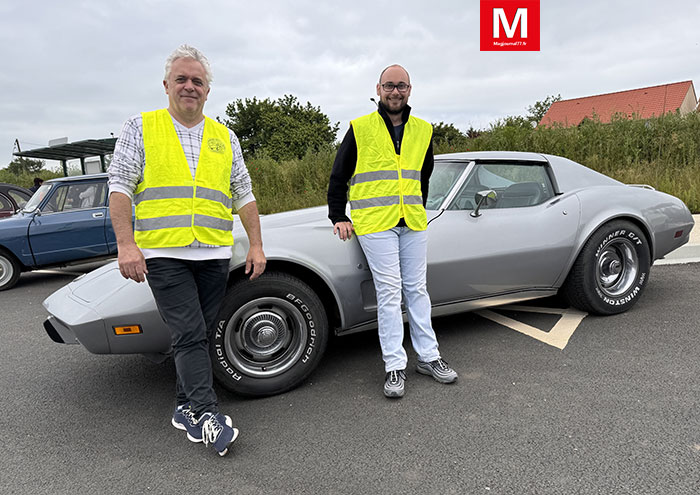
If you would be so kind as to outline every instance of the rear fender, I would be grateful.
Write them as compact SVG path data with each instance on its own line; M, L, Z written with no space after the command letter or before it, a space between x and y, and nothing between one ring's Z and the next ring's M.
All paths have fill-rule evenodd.
M600 188L594 188L577 191L576 194L579 198L581 206L581 218L576 242L570 258L555 285L557 287L561 287L584 246L588 240L600 227L613 220L626 220L632 222L642 230L649 244L651 259L654 260L655 244L651 228L645 220L642 211L633 204L630 208L624 199L619 202L617 200L623 197L628 186L604 186ZM596 201L596 197L601 195L600 189L607 189L611 191L602 191L602 193L609 193L615 196L615 200L607 203ZM623 202L627 207L622 207Z

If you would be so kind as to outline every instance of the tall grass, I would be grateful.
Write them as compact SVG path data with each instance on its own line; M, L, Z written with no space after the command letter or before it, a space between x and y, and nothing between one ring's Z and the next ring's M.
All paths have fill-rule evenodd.
M692 113L682 116L677 114L646 120L615 117L610 124L602 124L597 119L587 120L577 127L544 127L532 128L524 118L511 118L498 121L477 137L458 141L433 143L435 154L482 150L529 151L564 156L625 183L634 184L648 184L659 190L676 196L685 202L693 213L700 213L700 113ZM263 155L250 157L247 162L260 212L269 213L325 204L328 181L336 149L330 147L319 152L309 153L302 159L277 162Z
M694 112L683 116L676 114L645 120L633 118L614 117L610 124L602 124L597 119L587 120L577 127L543 127L533 128L521 120L500 121L476 138L471 139L463 146L451 146L446 143L436 143L436 153L488 150L530 151L564 156L625 183L648 184L657 189L676 196L683 200L694 213L700 213L700 113Z
M5 169L0 169L0 182L4 182L14 184L28 189L34 185L33 178L38 177L46 180L63 176L63 173L47 170L43 170L37 173L24 172L19 174L13 173Z
M477 137L433 143L435 154L481 150L530 151L564 156L625 183L645 184L678 197L685 202L693 213L700 213L700 113L691 113L683 116L672 114L650 120L614 118L610 124L602 124L596 119L585 121L576 128L544 127L532 128L525 118L510 118L498 121ZM246 159L259 209L264 214L326 204L327 185L336 151L335 147L330 146L315 152L309 152L301 159L277 161L263 154L254 155ZM0 180L30 187L33 176L8 176L5 170L0 170ZM43 171L37 175L45 179L62 174Z
M246 160L247 167L253 183L253 191L256 197L258 208L261 213L272 213L326 204L328 182L336 151L334 147L328 147L316 152L309 151L302 159L285 160L278 162L263 154L256 155Z

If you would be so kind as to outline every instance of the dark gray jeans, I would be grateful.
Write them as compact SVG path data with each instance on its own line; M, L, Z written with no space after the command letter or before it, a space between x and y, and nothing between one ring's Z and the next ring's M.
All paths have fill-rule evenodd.
M193 261L170 258L152 258L146 260L148 270L147 279L162 317L170 329L176 372L176 392L178 405L190 403L193 411L197 416L204 412L218 412L216 395L213 389L212 367L209 352L209 343L216 321L216 317L226 290L229 260L223 259Z

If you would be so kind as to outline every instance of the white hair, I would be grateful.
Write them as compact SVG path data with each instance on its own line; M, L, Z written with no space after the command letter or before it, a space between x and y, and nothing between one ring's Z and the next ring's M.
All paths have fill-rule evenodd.
M172 65L174 61L183 58L190 58L199 62L204 69L208 86L212 81L212 71L208 59L202 52L195 48L186 44L182 44L170 54L166 61L165 68L165 73L164 80L168 79L171 73Z

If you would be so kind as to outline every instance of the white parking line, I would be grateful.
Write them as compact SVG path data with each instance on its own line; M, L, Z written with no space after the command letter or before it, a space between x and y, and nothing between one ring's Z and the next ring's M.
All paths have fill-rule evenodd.
M582 320L586 317L588 313L579 311L572 308L564 309L544 308L525 306L512 305L495 308L501 310L531 312L558 315L562 315L551 330L547 331L539 329L516 320L497 313L492 310L483 310L475 311L476 314L547 344L563 350Z
M667 258L654 261L654 266L661 265L668 265L681 264L696 263L700 262L700 257L695 257L691 258Z

